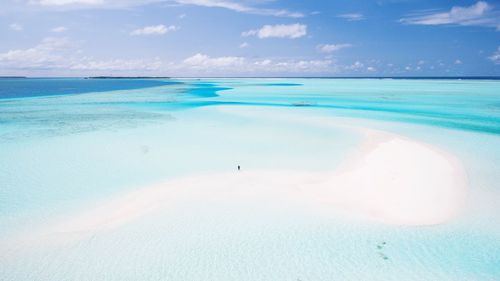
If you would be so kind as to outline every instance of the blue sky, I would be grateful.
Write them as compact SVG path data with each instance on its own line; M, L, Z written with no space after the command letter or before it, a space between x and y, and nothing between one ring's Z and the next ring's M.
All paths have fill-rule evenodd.
M128 75L181 76L435 76L500 75L500 1L483 1L353 0L309 1L250 0L246 1L218 0L0 0L0 75L53 76Z

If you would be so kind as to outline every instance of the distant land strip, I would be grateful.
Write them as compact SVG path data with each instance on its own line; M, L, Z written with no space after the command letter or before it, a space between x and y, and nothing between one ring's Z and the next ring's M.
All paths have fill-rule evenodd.
M165 77L147 76L95 76L93 77L86 77L83 79L170 79L170 77Z

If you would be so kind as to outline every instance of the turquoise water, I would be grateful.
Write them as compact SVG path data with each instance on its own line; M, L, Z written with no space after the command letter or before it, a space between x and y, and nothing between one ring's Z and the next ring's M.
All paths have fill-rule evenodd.
M77 79L0 79L0 250L0 280L500 280L500 188L500 81L486 80L300 79L225 79L117 80L101 81ZM276 205L259 202L202 201L175 202L165 210L108 231L102 231L89 237L54 245L41 243L27 249L10 242L18 233L37 229L59 219L70 219L72 214L124 193L166 180L184 176L233 171L238 164L247 169L333 170L360 144L361 137L341 127L345 123L386 130L429 143L458 156L465 165L470 182L467 199L459 216L447 224L429 227L402 227L349 219L339 214L321 216L298 205L284 203ZM333 129L294 121L304 117L329 118Z

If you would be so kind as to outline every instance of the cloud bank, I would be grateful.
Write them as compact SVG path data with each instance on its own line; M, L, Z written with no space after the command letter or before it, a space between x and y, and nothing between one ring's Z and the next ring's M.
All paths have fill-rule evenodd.
M296 23L297 24L283 25L285 24L273 25L265 25L261 28L247 31L242 33L242 36L246 37L251 36L255 36L261 39L270 38L285 38L294 39L302 37L307 34L307 26L302 24Z
M291 12L285 9L271 9L259 8L243 4L237 2L222 0L175 0L176 3L186 5L193 5L206 7L217 8L222 8L238 12L252 14L272 16L283 17L300 18L304 17L304 14L297 12Z
M364 15L360 13L348 13L346 14L341 14L336 16L339 18L340 18L344 19L348 21L360 21L365 19Z
M500 64L500 45L497 49L489 58L491 61L498 65Z
M316 47L319 52L326 53L330 53L335 52L339 50L352 47L352 45L347 43L342 43L344 44L321 44Z
M400 19L400 22L405 24L420 25L450 25L473 26L493 27L499 29L500 27L500 13L491 5L484 1L480 1L468 7L455 6L448 11L435 13L422 13L413 15Z
M166 26L162 24L158 25L152 26L147 26L143 28L137 29L131 32L130 34L134 36L143 35L162 35L167 33L170 32L178 30L179 28L173 25L167 26Z
M230 10L236 12L268 16L299 18L305 17L303 13L289 11L285 9L275 9L263 8L241 3L237 1L221 0L31 0L27 3L46 7L77 9L82 8L86 9L91 8L122 8L146 5L153 3L163 3L181 5L190 5L211 8L218 8Z

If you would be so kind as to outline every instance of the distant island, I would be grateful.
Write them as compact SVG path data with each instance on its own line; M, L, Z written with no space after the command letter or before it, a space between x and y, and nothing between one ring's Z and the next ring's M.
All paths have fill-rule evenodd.
M0 76L0 79L24 79L28 77L22 76Z

